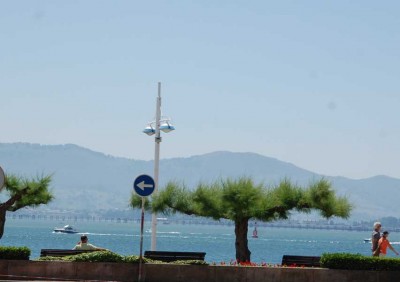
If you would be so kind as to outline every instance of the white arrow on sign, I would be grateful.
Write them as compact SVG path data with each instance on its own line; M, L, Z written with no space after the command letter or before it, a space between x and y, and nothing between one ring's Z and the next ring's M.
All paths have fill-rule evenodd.
M145 188L153 188L153 185L151 184L145 184L145 181L143 181L139 183L138 182L137 187L144 191Z

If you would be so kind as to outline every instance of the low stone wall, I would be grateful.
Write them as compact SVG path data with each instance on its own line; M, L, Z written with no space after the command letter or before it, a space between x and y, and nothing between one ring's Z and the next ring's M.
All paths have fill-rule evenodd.
M191 266L166 264L143 264L142 281L149 282L266 282L387 282L399 281L400 271L358 271L334 270L319 268L287 268L216 266L189 265ZM92 280L103 281L138 281L138 264L114 263L65 262L16 261L6 260L0 260L0 279L29 280L84 280L88 281Z

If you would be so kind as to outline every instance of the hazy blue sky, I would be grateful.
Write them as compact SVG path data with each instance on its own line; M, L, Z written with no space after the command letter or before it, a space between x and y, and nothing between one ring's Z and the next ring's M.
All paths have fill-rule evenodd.
M283 160L318 173L359 178L382 174L400 178L400 86L400 1L217 1L213 0L183 1L30 1L0 1L0 142L26 142L46 144L72 143L111 155L148 160L154 158L154 139L142 133L142 129L154 118L158 81L162 82L163 113L172 118L177 130L162 137L161 158L186 157L221 150L237 152L253 152Z

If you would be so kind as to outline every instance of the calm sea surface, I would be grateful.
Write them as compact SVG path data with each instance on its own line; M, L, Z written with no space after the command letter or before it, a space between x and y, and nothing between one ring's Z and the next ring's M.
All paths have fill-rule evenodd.
M0 245L7 246L27 246L32 250L31 259L39 258L41 249L48 248L70 249L80 240L80 234L60 234L52 232L55 227L61 227L67 224L73 225L79 232L88 234L89 242L97 246L108 248L112 251L124 255L138 255L140 246L140 224L135 222L120 223L114 222L93 222L89 221L67 222L63 221L15 219L7 218L4 236L0 241ZM363 239L370 237L370 232L365 232L330 230L318 230L258 227L259 238L255 239L251 237L252 230L250 227L248 237L251 256L253 262L280 263L283 254L298 255L309 255L316 256L326 252L344 252L370 254L370 243L364 243ZM218 263L222 261L228 262L235 258L234 239L234 227L230 226L182 224L165 224L159 223L157 230L157 250L172 251L199 251L206 252L206 261ZM151 241L150 222L145 222L145 229L143 250L150 250ZM400 233L391 233L389 238L395 248L400 252ZM395 256L392 251L388 250L390 258Z

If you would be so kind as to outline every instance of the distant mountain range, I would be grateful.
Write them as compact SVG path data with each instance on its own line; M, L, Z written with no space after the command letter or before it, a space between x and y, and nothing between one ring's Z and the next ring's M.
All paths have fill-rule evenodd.
M86 210L90 211L116 209L127 209L134 179L142 173L153 175L153 161L147 161L113 157L71 144L63 145L43 145L24 143L0 143L0 165L6 173L30 177L52 174L53 178L52 189L56 198L48 207L59 209L72 210ZM276 159L253 153L237 153L221 151L202 155L183 158L164 159L160 161L160 187L173 179L184 183L189 187L193 187L201 181L208 182L221 178L231 177L250 176L257 182L263 182L268 185L276 184L280 180L286 177L299 184L304 185L323 176ZM369 220L387 216L399 217L400 213L400 179L383 176L376 176L366 179L356 180L343 177L334 177L324 176L332 181L333 186L339 195L346 195L355 207L352 218Z

